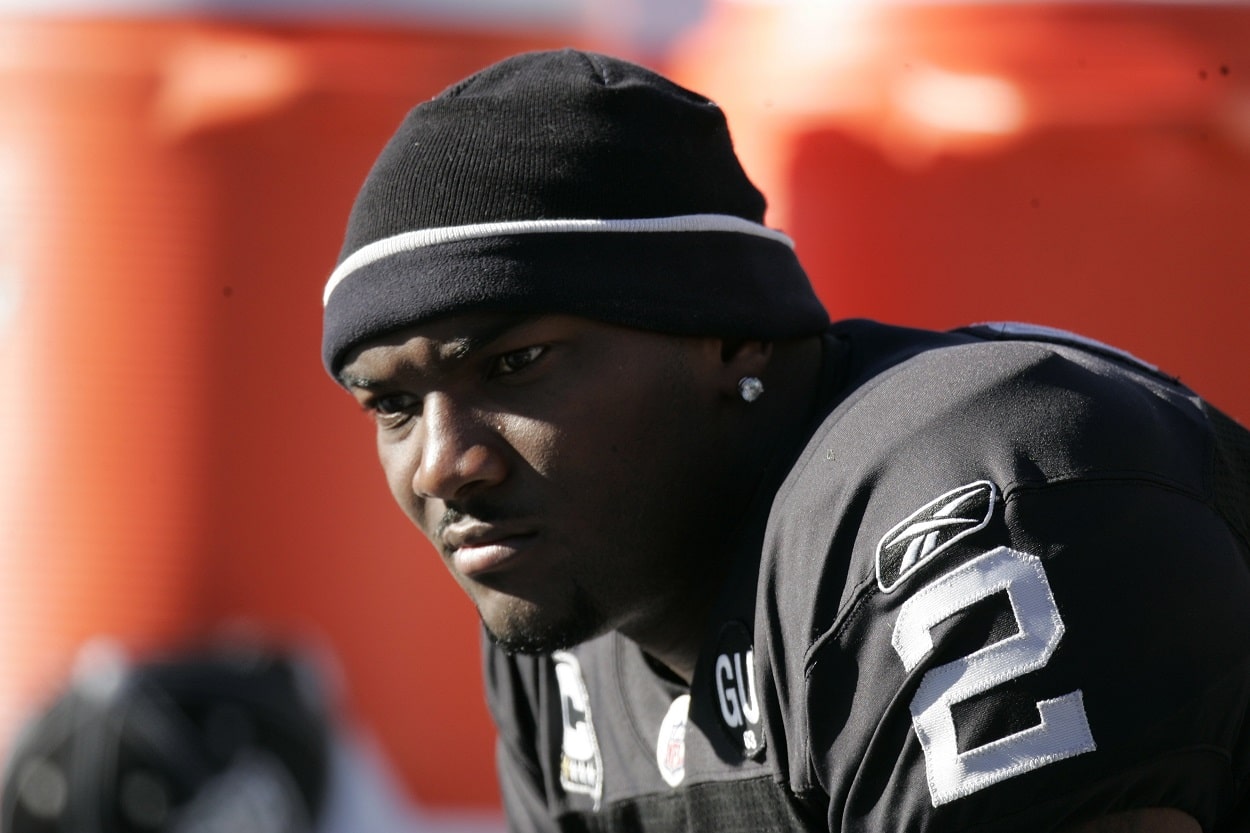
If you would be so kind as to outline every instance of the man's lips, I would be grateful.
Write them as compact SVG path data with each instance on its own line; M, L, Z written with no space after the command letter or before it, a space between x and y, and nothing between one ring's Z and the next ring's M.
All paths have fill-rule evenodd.
M456 524L446 529L442 536L443 551L449 555L455 571L469 578L509 567L523 550L532 542L536 535L532 529L516 526L495 525L475 522L464 524Z

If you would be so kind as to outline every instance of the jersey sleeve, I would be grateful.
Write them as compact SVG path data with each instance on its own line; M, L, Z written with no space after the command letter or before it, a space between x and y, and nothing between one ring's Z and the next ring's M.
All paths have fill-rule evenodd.
M1247 778L1245 717L1250 700L1250 595L1242 550L1207 506L1152 483L1072 484L1004 496L1001 521L953 546L888 594L873 583L837 634L810 656L806 700L818 778L838 796L831 806L843 831L1047 831L1071 820L1134 807L1167 806L1190 812L1208 831L1229 814ZM856 716L840 726L827 720L829 704L845 697L847 668L858 676L845 711Z
M1246 540L1216 500L1210 439L1201 411L1171 394L1105 382L1117 371L1099 363L1074 370L1063 357L1023 348L961 357L959 364L935 359L922 376L966 384L937 409L917 382L888 397L864 395L864 418L845 417L784 489L787 511L770 529L769 558L757 636L771 689L766 698L789 786L811 804L824 804L830 829L848 833L906 829L910 833L1045 833L1080 820L1136 807L1174 807L1192 815L1207 833L1237 830L1230 818L1245 818L1250 776L1250 561ZM858 458L847 448L872 437L882 452Z

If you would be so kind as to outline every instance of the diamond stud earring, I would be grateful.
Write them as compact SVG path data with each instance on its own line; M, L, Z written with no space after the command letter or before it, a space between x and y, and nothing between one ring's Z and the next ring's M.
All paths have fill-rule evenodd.
M758 399L764 392L764 386L762 382L759 378L752 376L744 376L738 382L738 390L741 397L746 403L751 403Z

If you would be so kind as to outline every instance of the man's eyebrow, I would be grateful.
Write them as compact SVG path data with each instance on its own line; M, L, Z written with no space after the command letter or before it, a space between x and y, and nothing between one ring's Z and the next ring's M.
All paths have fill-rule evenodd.
M530 323L541 316L535 314L503 318L482 324L474 331L465 335L447 339L439 349L440 361L450 362L461 361L482 350L517 329ZM338 373L338 380L345 388L368 390L382 385L378 380L343 372Z
M345 388L354 389L363 389L367 390L378 385L375 380L344 373L346 372L340 372L337 377L338 382Z
M491 344L515 330L528 324L540 316L534 315L523 315L514 317L510 316L485 323L475 331L463 336L448 340L444 349L440 351L447 359L460 360L486 348Z

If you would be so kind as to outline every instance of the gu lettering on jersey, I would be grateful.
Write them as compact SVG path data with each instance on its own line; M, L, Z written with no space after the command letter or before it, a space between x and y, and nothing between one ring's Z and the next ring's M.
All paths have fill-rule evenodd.
M745 626L738 622L730 622L723 627L718 640L714 672L716 695L722 726L733 744L747 756L756 756L763 751L765 740L761 727L759 703L756 692L753 645Z
M658 736L656 754L657 765L661 775L670 786L675 787L681 784L685 776L685 738L688 719L690 695L679 695L671 705L662 722Z
M977 481L949 491L917 510L888 531L878 543L876 551L876 569L879 588L888 594L914 571L961 539L984 528L990 522L997 500L997 490L992 482Z
M568 652L557 652L552 655L559 690L563 725L559 774L561 786L568 792L590 795L594 800L595 810L599 808L603 787L603 772L602 759L593 725L587 690L577 658Z

